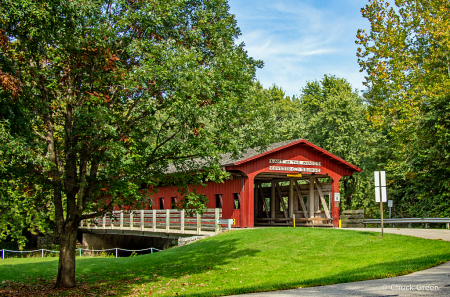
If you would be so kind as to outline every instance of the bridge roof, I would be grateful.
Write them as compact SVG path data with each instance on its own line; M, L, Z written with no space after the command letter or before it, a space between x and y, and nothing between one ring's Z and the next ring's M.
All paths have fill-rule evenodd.
M256 159L266 155L298 145L304 146L311 150L315 151L316 153L326 155L328 158L333 160L342 166L347 167L356 172L361 172L362 170L356 166L331 153L324 149L319 147L304 139L296 139L270 144L265 147L258 147L245 149L238 157L233 157L232 153L227 153L220 155L219 164L224 167L239 165ZM191 161L194 163L194 167L200 169L206 164L208 160L203 158L196 158ZM178 169L172 164L170 164L167 173L173 173L183 171L183 170Z

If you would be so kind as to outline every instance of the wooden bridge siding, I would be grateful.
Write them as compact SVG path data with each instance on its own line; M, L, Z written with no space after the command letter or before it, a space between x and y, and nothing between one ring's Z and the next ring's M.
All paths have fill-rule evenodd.
M204 194L209 200L207 207L210 208L216 208L216 194L222 194L223 203L222 208L222 218L227 219L235 219L236 223L233 227L241 227L241 210L234 210L234 193L239 193L241 196L241 201L243 200L242 187L242 179L236 179L234 180L227 180L221 183L208 182L206 187L200 186L195 187L199 194ZM171 197L175 197L179 195L175 187L167 186L169 187L160 187L158 192L152 196L154 204L154 208L158 210L160 209L160 198L164 197L164 209L172 209L171 201ZM195 186L190 186L189 191L193 190Z
M225 170L237 170L243 172L247 177L243 179L228 180L220 184L209 182L206 188L201 186L196 187L198 193L205 194L209 201L208 208L216 208L216 194L222 194L223 202L222 208L223 210L222 217L226 219L230 218L235 219L236 223L233 227L254 227L254 221L255 204L254 195L254 181L258 174L264 172L291 173L293 172L273 171L269 171L269 166L277 164L269 164L269 159L296 160L321 162L321 166L311 166L287 165L285 166L319 168L321 169L320 175L327 175L333 179L331 196L332 204L330 207L334 226L338 226L339 214L338 204L334 202L333 195L339 192L339 181L342 176L351 175L354 170L331 158L327 155L319 150L311 148L303 144L297 144L268 154L258 155L252 160L233 166L228 166ZM160 209L160 203L159 198L164 197L164 209L172 209L172 202L171 197L177 196L176 190L172 187L160 187L158 193L153 196L153 209ZM239 193L241 198L241 210L234 210L234 193ZM308 178L309 173L303 173L305 178ZM194 190L191 185L190 190Z
M245 203L242 208L242 223L241 227L254 227L254 189L249 187L254 185L254 178L260 173L266 172L289 173L293 172L273 171L269 170L269 166L276 165L269 163L269 159L296 160L303 161L310 161L321 162L321 166L297 166L302 167L321 168L320 175L328 174L332 179L332 203L331 210L333 221L333 225L337 228L339 219L339 208L338 203L334 202L334 193L339 193L339 181L341 177L352 174L351 168L346 168L326 155L318 151L310 149L302 145L296 145L291 147L261 156L245 163L238 165L227 167L227 170L238 170L247 174L244 196ZM305 178L310 174L303 173ZM285 165L287 166L298 167L293 165Z

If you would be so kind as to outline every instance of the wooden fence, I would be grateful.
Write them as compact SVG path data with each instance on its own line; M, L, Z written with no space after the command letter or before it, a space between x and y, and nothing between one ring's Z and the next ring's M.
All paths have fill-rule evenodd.
M82 221L79 227L90 229L106 229L133 230L174 233L186 233L187 230L194 231L199 234L203 231L212 231L217 234L221 231L222 225L218 223L218 219L221 219L222 213L222 209L217 208L213 209L207 209L202 215L196 214L193 216L188 216L187 212L183 210L170 209L162 210L144 210L122 211L115 211L103 217Z
M344 228L360 228L364 227L364 210L346 210L341 213L341 214L339 218L341 221L341 227Z

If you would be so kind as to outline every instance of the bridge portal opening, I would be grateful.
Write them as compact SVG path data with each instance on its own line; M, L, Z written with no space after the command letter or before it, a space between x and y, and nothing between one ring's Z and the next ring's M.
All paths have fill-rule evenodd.
M333 227L331 209L332 184L333 180L328 175L304 174L291 174L267 172L258 174L254 180L254 216L255 226L292 226L294 217L296 226L321 227Z

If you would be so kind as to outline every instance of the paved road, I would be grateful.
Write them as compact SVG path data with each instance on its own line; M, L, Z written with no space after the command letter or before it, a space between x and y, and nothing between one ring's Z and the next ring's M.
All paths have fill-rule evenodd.
M442 265L407 275L398 277L340 284L318 287L270 292L257 293L241 295L239 296L254 297L283 297L304 296L309 297L342 296L362 296L366 297L379 296L443 296L450 296L450 262ZM450 230L422 229L407 229L387 228L384 232L415 236L430 239L438 239L450 241ZM353 228L348 230L371 231L380 231L380 229L372 228Z

